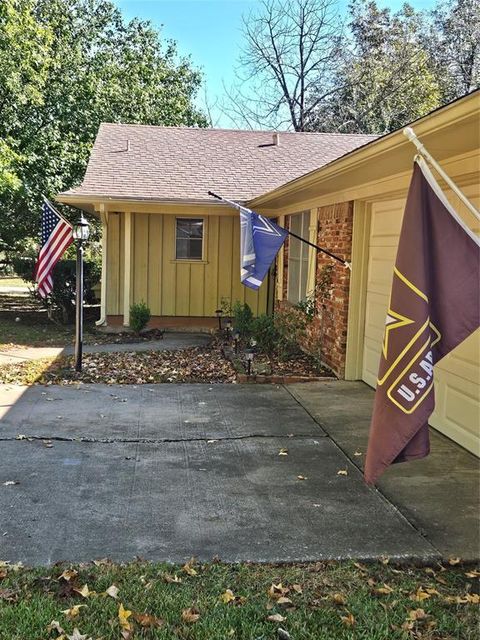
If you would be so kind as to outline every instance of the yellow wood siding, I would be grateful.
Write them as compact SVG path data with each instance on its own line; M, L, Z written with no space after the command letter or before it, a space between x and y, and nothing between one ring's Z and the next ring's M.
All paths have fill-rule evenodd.
M122 214L116 213L110 213L108 218L107 249L107 284L106 291L107 299L106 308L109 315L123 314L123 249L124 245L123 218Z
M145 301L149 307L153 316L174 316L213 317L223 298L231 304L237 300L248 303L255 315L266 312L267 282L263 285L257 293L241 285L239 274L239 240L240 228L238 216L220 216L210 215L204 217L204 256L203 261L175 260L175 214L132 213L133 235L132 279L131 302ZM124 255L124 215L114 213L109 216L107 286L107 315L123 315ZM195 213L193 206L191 217L203 217Z
M430 424L476 454L480 455L480 366L480 330L478 330L441 361L435 368L436 409L430 420ZM396 253L405 202L404 198L372 202L371 210L364 341L363 364L363 379L372 386L376 384L381 345ZM478 233L480 225L474 226L474 220L451 192L447 191L447 196L468 225ZM475 203L480 201L480 189L478 185L468 185L461 190Z

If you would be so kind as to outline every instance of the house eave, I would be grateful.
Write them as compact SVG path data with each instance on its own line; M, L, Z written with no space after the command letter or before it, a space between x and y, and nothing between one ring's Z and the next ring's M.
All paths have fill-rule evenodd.
M250 200L246 203L248 207L268 211L272 216L275 210L290 205L296 201L300 202L313 196L341 190L344 185L363 179L362 172L366 166L371 180L385 178L384 173L394 167L401 171L408 170L416 153L415 147L403 134L402 128L364 145L325 165L305 175L288 182L273 190ZM428 146L432 140L432 155L443 152L452 154L450 143L455 144L456 132L462 123L473 130L479 114L480 90L477 90L411 123L418 137ZM448 142L442 138L447 132L449 136ZM476 142L472 138L471 143L474 149ZM392 164L391 160L395 155L397 160Z

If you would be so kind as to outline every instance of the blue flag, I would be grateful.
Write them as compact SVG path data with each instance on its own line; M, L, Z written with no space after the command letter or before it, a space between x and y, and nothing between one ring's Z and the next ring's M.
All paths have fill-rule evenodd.
M240 223L241 227L240 240L240 279L243 284L255 290L259 289L269 269L288 234L287 230L280 227L263 216L244 208L240 208Z

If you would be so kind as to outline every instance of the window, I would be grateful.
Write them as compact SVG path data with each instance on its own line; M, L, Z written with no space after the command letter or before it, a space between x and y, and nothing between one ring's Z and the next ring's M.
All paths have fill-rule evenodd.
M204 223L203 219L191 218L176 218L176 260L202 260L203 256L203 233Z
M297 303L306 298L307 289L309 251L309 246L291 236L289 238L288 263L288 286L287 297L290 302ZM290 230L297 235L305 239L309 240L309 230L310 212L305 213L290 215Z

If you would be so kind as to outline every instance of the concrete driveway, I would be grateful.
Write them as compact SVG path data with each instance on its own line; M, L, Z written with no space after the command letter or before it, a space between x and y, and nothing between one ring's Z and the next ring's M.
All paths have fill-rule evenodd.
M131 386L97 385L66 386L0 387L2 458L0 469L0 559L46 565L60 560L84 561L107 556L118 561L140 556L152 560L181 561L192 556L207 560L217 556L226 561L296 561L354 557L368 559L383 556L429 560L440 557L439 551L380 493L364 484L359 470L286 388L272 385L162 385Z

